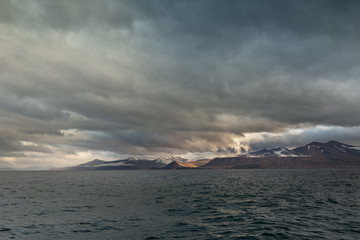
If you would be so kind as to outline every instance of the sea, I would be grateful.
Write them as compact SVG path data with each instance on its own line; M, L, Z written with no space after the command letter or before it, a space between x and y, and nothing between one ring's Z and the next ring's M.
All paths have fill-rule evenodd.
M0 239L137 239L145 240L156 239L335 239L360 239L360 169L321 169L291 170L240 169L236 170L176 170L88 171L46 171L0 172Z

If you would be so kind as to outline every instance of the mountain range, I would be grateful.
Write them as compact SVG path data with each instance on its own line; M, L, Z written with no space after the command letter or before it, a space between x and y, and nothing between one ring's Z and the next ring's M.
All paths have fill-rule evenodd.
M159 159L151 160L130 158L121 160L109 161L95 160L65 169L68 170L139 170L156 169L160 170L171 169L275 169L330 168L360 168L360 147L346 144L334 141L330 141L326 143L314 142L292 149L281 147L269 149L264 149L239 155L235 157L222 157L211 159L203 159L195 161L191 161L178 157L172 157L165 159Z

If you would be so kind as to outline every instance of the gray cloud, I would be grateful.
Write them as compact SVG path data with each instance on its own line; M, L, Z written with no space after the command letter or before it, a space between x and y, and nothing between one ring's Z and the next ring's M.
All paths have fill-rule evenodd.
M9 155L23 153L23 159L17 162L29 164L34 157L31 152L65 155L95 151L123 155L185 154L189 152L226 152L230 154L238 152L247 145L256 148L267 145L263 142L245 137L250 133L278 134L276 140L266 139L267 144L294 145L311 139L315 140L333 137L359 145L360 141L347 131L360 125L360 112L357 108L360 101L359 66L359 3L355 1L276 1L230 1L226 3L216 1L105 1L32 1L4 1L0 3L0 101L0 130L6 130L9 141L4 141L1 150ZM300 138L287 133L289 129L333 125L328 131L308 131Z

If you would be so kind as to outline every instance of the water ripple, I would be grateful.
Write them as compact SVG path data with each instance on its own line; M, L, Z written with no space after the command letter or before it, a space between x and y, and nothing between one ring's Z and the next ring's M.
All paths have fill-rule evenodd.
M0 176L0 205L1 209L0 228L0 239L164 239L322 239L358 239L360 234L360 170L330 169L332 170L264 170L142 171L104 171L82 172L3 172Z

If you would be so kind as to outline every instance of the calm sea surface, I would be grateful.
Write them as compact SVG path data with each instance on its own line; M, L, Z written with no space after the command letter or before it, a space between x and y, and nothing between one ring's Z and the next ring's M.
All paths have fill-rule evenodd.
M330 170L193 170L145 171L88 171L0 172L0 239L337 239L360 239L360 169L349 170L339 169Z

